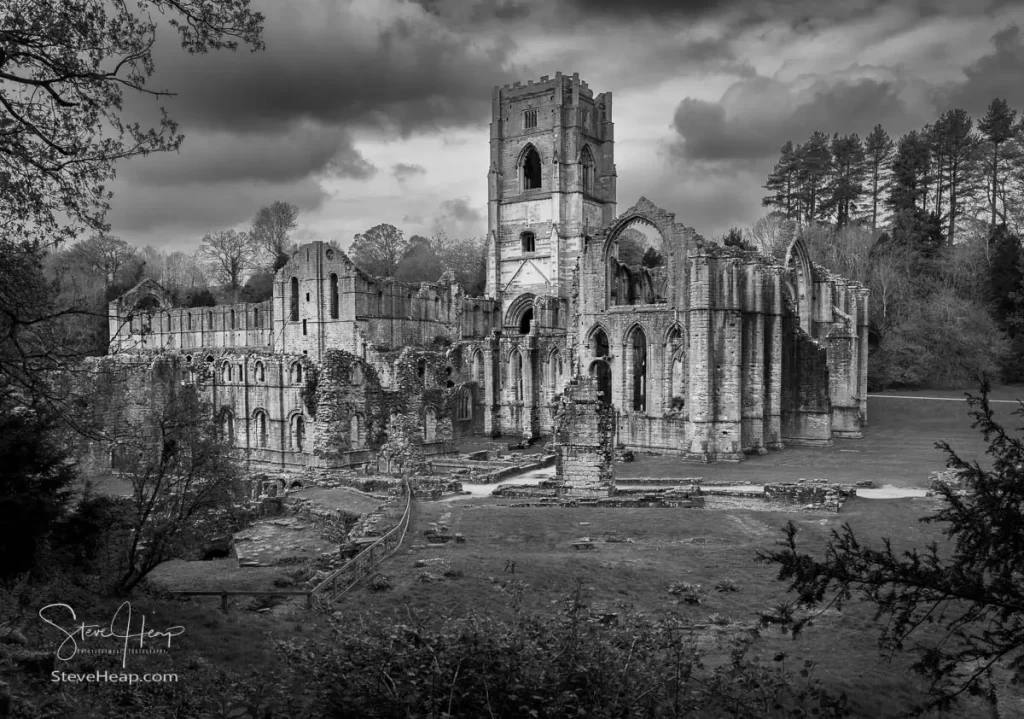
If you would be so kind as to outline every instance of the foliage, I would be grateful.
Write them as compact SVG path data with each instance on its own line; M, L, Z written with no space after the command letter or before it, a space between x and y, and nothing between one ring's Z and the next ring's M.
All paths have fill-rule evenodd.
M431 241L423 236L413 235L409 240L395 271L395 276L398 280L411 283L428 282L436 282L443 272L442 261Z
M790 522L776 550L759 552L759 560L779 565L779 579L788 582L799 603L812 606L841 606L856 594L875 605L877 616L888 616L880 641L882 647L892 652L903 650L914 635L921 643L914 669L930 680L935 705L947 709L962 693L989 695L992 672L1005 669L1018 681L1024 678L1024 585L1020 580L1024 559L1024 540L1019 529L1024 521L1024 441L1011 435L994 419L986 380L978 396L967 395L974 428L979 430L988 446L991 468L961 459L945 441L936 444L947 456L947 466L958 474L959 484L936 484L942 507L920 521L942 524L944 534L952 544L952 552L941 552L935 543L898 554L887 537L879 550L861 544L848 524L833 532L822 560L803 553L797 542L798 529ZM791 623L791 630L797 634L813 617ZM1024 417L1024 403L1013 414Z
M270 259L269 269L272 273L288 262L291 245L288 234L297 227L298 207L293 204L281 201L275 201L271 205L261 207L253 218L249 234L255 245L263 250Z
M126 570L117 582L117 590L128 593L155 567L166 560L181 556L202 537L207 526L228 510L239 493L239 465L232 453L231 438L224 437L214 418L212 407L202 401L194 386L172 387L173 393L163 401L150 404L141 418L124 396L114 398L111 422L116 466L133 487L133 512L129 518L131 539L125 551Z
M246 281L241 293L240 298L242 302L253 303L261 302L272 299L273 295L274 276L272 272L264 271L254 272Z
M104 185L114 177L114 163L124 158L177 149L183 140L174 121L162 112L158 128L146 128L121 117L125 89L158 97L170 94L145 87L154 70L153 47L157 26L149 12L162 15L179 34L184 48L191 52L236 48L239 41L260 49L263 16L250 10L248 0L142 0L138 3L103 3L96 0L13 0L0 15L0 79L0 104L5 109L0 124L0 174L4 179L5 200L0 211L0 226L6 235L44 245L74 237L83 227L101 233L110 195Z
M757 632L737 632L723 642L724 661L705 664L694 628L677 616L655 621L630 614L609 627L592 620L581 585L562 601L559 613L533 614L520 608L525 584L514 579L500 585L512 609L511 619L474 613L456 618L434 618L428 622L409 612L399 620L383 614L366 614L359 623L348 623L325 641L296 639L278 644L294 670L307 673L318 688L313 710L325 715L373 717L615 717L754 716L763 717L846 716L845 697L828 697L806 665L798 677L786 670L783 655L774 665L764 666L749 657Z
M355 236L348 255L356 265L372 275L390 277L394 277L400 261L409 245L401 230L389 224L379 224L362 233Z
M889 329L883 337L874 359L881 366L879 374L885 385L955 387L978 381L983 374L995 375L1009 350L1008 340L995 324L984 305L964 300L947 288L939 288L923 302L916 302L906 309L902 319Z
M69 486L77 475L58 433L57 417L45 411L17 405L9 400L0 400L0 556L4 557L0 571L0 579L32 569L40 546L62 514L70 496Z

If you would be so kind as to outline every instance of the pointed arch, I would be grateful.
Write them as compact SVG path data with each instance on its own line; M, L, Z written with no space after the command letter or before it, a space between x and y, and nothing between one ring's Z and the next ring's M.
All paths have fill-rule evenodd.
M304 416L301 412L296 412L291 415L289 422L290 436L290 446L293 451L302 451L305 445L306 437L306 428Z
M221 408L220 417L220 423L221 439L230 445L235 445L235 439L234 412L226 406Z
M648 366L648 351L647 334L642 324L634 321L624 333L623 339L626 373L631 399L630 408L636 412L646 412L647 406Z
M484 374L485 370L484 365L484 356L482 350L477 348L473 353L471 364L472 379L482 387L484 383Z
M595 161L589 145L584 145L580 153L580 158L579 162L581 178L580 177L582 191L587 194L593 194L595 186Z
M608 330L602 323L597 323L586 333L586 343L591 352L591 356L598 357L607 356L610 352L610 344ZM604 354L597 354L602 351Z
M811 330L811 310L813 299L813 265L805 245L799 237L795 237L788 247L785 255L784 264L787 271L784 282L789 292L799 318L799 323L804 332L810 334Z
M542 175L542 158L537 148L531 143L527 143L520 152L516 165L520 182L520 191L541 189L543 184Z

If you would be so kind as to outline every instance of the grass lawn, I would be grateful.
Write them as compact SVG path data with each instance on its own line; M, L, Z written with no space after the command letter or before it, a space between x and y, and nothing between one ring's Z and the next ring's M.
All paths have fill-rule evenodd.
M330 489L331 488L309 487L289 494L288 496L311 501L321 506L333 509L343 509L353 513L364 514L374 511L383 503L383 499L366 494L353 489L342 487Z
M863 439L837 439L831 448L792 447L760 457L752 456L745 461L705 464L668 455L654 456L639 453L635 462L615 464L617 477L702 477L706 479L756 483L789 482L802 478L823 478L847 484L869 479L879 485L891 484L910 487L926 487L929 472L945 468L945 455L934 446L937 441L946 440L963 458L984 460L985 446L979 433L971 429L965 401L963 390L921 391L895 390L868 397L868 422ZM993 389L991 397L1002 401L994 405L997 418L1012 427L1016 427L1011 412L1016 406L1004 402L1024 396L1024 388L1001 386Z
M393 580L393 590L373 593L364 584L342 599L337 609L354 615L369 607L431 616L441 613L457 616L474 610L500 611L508 602L495 580L509 579L508 569L514 561L516 577L530 585L523 600L528 608L547 612L572 591L576 576L581 578L591 605L610 611L636 610L653 616L673 611L695 622L705 622L710 614L723 614L738 622L750 622L785 596L774 569L754 562L755 550L772 546L787 521L795 521L808 548L821 547L829 531L848 521L865 540L891 535L897 548L919 547L940 536L937 528L915 520L937 506L933 499L851 500L841 514L663 509L515 508L487 499L444 503L418 503L404 548L379 568ZM852 605L840 613L830 613L795 641L773 630L765 630L758 652L766 661L782 650L795 665L809 658L817 664L816 674L835 690L848 692L858 716L885 717L921 697L921 684L907 672L909 656L897 656L891 664L877 652L878 625L864 605ZM423 584L415 560L441 557L464 575ZM466 535L467 543L425 546L421 532L432 522L441 522ZM700 584L707 592L701 606L683 605L665 590L673 580ZM574 550L570 543L583 535L597 540L593 551ZM739 584L737 593L718 593L713 586L724 578ZM976 707L967 705L950 716L974 717ZM608 533L632 539L632 543L602 541Z

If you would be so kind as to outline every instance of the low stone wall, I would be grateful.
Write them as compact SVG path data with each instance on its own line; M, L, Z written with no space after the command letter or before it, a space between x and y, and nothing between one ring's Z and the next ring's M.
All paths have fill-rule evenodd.
M967 488L965 477L960 470L951 469L940 471L934 471L929 474L929 489L932 493L936 493L942 488L951 488L955 494L960 495L966 494Z
M809 509L823 509L827 511L838 513L847 499L856 494L853 487L832 483L822 479L806 480L802 479L795 483L765 484L763 490L764 498L770 502L788 505L797 505Z

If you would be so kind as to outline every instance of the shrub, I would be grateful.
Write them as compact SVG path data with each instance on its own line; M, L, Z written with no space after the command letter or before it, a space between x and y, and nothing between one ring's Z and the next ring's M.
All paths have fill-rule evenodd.
M740 588L733 579L722 579L715 586L715 590L719 592L737 592Z
M382 574L376 574L371 580L369 584L370 590L377 592L390 590L393 586L389 576Z

